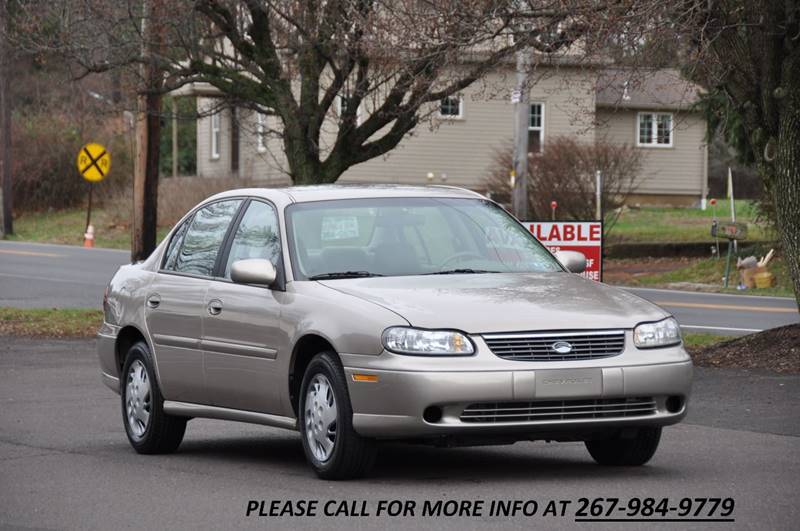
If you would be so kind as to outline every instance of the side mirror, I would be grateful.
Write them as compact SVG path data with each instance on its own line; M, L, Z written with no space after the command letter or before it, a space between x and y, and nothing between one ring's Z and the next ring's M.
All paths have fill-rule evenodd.
M234 262L231 267L231 278L233 282L244 284L251 284L269 286L275 282L277 276L277 272L274 266L269 260L263 259L245 259Z
M564 267L569 271L573 273L583 273L586 268L586 258L582 253L575 251L569 251L566 250L562 251L556 251L555 256Z

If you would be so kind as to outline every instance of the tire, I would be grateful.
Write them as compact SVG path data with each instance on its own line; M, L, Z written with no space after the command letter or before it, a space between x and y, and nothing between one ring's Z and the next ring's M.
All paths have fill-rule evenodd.
M184 436L187 419L165 414L163 408L163 400L155 373L152 358L147 345L143 340L131 346L126 356L121 377L121 405L123 422L130 445L140 454L161 454L174 452L179 446Z
M299 423L304 452L309 463L320 478L332 480L338 480L362 477L368 473L375 461L376 449L374 441L362 437L353 430L352 423L353 414L343 368L339 359L333 352L322 352L314 357L304 373L299 398Z
M613 466L641 466L648 462L654 455L658 447L662 431L662 427L643 427L638 429L634 437L623 437L619 434L608 439L589 441L585 442L587 449L594 460L600 465Z

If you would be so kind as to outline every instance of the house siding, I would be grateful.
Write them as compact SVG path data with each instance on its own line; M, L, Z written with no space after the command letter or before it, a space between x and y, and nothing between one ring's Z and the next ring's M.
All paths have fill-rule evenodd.
M463 117L459 119L443 119L435 116L420 125L388 154L352 167L343 174L339 182L414 183L427 183L427 173L432 172L435 176L434 182L441 183L443 173L448 184L480 189L497 151L513 145L514 105L510 103L510 95L515 83L514 71L490 74L484 81L473 84L463 92ZM575 69L561 68L538 73L533 77L536 81L530 92L529 101L544 103L544 146L553 136L576 135L587 142L594 140L594 75ZM256 146L255 116L242 112L239 118L241 124L240 139L241 149L239 178L263 180L268 184L283 184L289 182L282 142L277 138L268 138L268 150L259 153ZM224 110L219 160L210 158L210 117L203 117L198 120L197 135L197 157L198 175L205 177L230 177L230 115ZM324 126L321 144L323 154L335 139L335 120L331 117ZM208 109L214 102L207 98L198 98L198 110ZM268 118L272 126L277 126L277 118Z
M259 151L257 137L257 119L255 113L241 110L241 159L240 176L247 179L264 180L267 185L273 186L290 184L291 180L286 172L287 165L282 140L275 134L267 134L265 138L265 151ZM279 129L279 118L272 116L264 116L264 124L266 131L274 131Z
M673 113L673 147L637 147L644 155L636 194L641 196L654 195L684 195L693 196L699 199L704 193L707 176L707 147L705 142L706 124L702 116L696 113ZM597 113L598 125L596 134L598 139L604 138L613 143L626 144L636 146L639 110L605 109L598 109Z
M512 146L515 107L509 100L516 79L512 70L502 74L489 75L484 82L476 84L463 91L462 118L454 119L432 118L432 123L422 123L393 150L386 155L352 167L343 174L340 182L367 182L412 184L428 182L427 173L434 173L434 182L480 189L498 151ZM561 135L576 135L586 141L594 141L594 91L593 76L575 70L561 69L539 78L530 91L530 101L544 103L544 146L553 137Z
M203 117L198 119L196 132L197 136L197 176L217 178L227 177L231 176L230 145L230 114L225 110L221 110L220 124L221 130L219 147L219 158L211 158L211 117L202 115L214 108L214 100L206 98L197 98L197 111Z
M432 172L434 183L444 183L481 190L498 151L512 146L515 108L509 97L515 85L515 73L510 69L494 73L463 91L462 119L431 118L430 122L423 122L388 154L349 168L339 182L424 184L430 182L426 176ZM537 74L529 96L530 101L544 103L544 147L554 136L569 136L587 143L604 138L612 142L636 145L638 111L633 109L596 108L596 74L575 68L562 67ZM667 199L681 196L699 199L707 186L707 147L705 143L705 122L699 113L674 113L673 147L667 148L638 147L645 154L636 196ZM223 109L219 159L211 159L210 117L199 118L197 130L197 171L199 176L216 178L233 177L263 181L265 186L290 184L282 140L275 134L267 136L267 151L259 152L257 148L255 115L248 111L240 111L240 165L238 173L232 174L230 164L230 113ZM336 138L336 120L332 113L324 126L320 146L323 154ZM204 112L214 104L212 99L197 97L198 110ZM278 118L267 117L268 128L279 130ZM362 109L362 115L366 115L369 109Z

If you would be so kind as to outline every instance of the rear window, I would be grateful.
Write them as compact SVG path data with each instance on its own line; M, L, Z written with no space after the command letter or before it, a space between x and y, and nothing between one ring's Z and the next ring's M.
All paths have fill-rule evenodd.
M240 199L215 202L197 211L183 236L179 251L171 263L169 250L165 269L178 272L202 276L212 276L215 264L220 248L230 224L236 214L241 203Z
M174 270L180 247L191 220L187 220L175 231L168 245L163 262L162 268L166 270Z

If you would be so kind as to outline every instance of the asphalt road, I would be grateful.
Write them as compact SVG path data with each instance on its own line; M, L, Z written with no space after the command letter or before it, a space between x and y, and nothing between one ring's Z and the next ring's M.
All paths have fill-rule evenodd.
M694 332L707 332L725 335L743 335L768 329L800 322L800 314L795 300L790 298L708 293L640 288L625 288L630 291L659 305L673 313L685 331Z
M0 306L31 308L101 308L104 289L120 265L130 262L130 253L124 251L73 246L0 241Z
M101 307L103 290L118 267L129 262L129 253L125 251L94 249L69 246L0 241L0 306L31 307ZM795 301L788 298L727 295L679 291L630 288L632 292L663 306L675 315L685 330L693 332L709 332L727 335L739 335L799 322L800 318Z
M316 479L304 461L298 434L252 425L193 419L178 453L167 456L141 456L134 453L124 438L118 398L100 383L92 341L38 341L0 337L0 528L75 529L149 529L306 528L310 529L425 528L449 529L512 528L580 529L589 527L569 517L379 518L373 514L379 500L486 500L571 500L573 508L580 497L667 497L674 503L685 497L734 497L734 523L696 524L648 523L648 528L679 529L797 529L800 509L795 496L800 489L800 377L753 371L707 369L698 371L688 421L665 430L660 449L649 465L629 470L595 466L580 443L518 443L512 446L452 449L394 445L383 448L372 478L348 482L326 482ZM250 500L334 500L369 504L370 517L263 518L244 516ZM618 529L624 524L589 524L591 528ZM637 529L644 524L632 523L624 528Z

